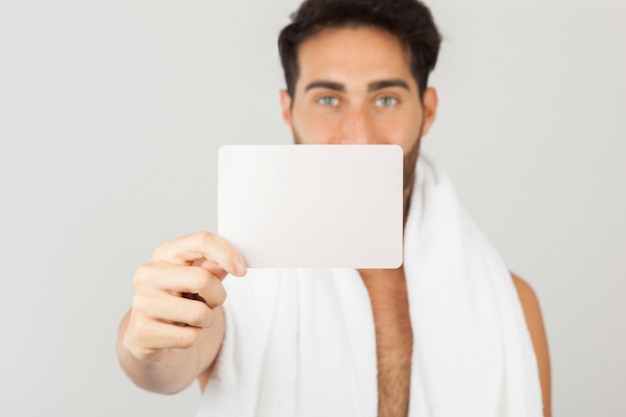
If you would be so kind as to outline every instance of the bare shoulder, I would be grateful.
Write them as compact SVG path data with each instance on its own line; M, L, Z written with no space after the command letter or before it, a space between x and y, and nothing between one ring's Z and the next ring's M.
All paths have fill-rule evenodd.
M512 279L518 294L532 341L537 360L543 399L544 411L544 416L548 417L551 416L551 374L548 344L544 324L538 299L536 294L532 287L524 280L515 274L511 273Z
M511 275L524 311L524 315L528 316L528 313L532 313L532 318L541 320L541 316L539 302L536 293L529 283L511 271Z

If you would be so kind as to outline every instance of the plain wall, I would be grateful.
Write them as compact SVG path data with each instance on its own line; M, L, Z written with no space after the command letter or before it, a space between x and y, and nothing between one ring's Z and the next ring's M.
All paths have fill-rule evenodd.
M217 1L1 1L0 6L0 255L2 338L0 345L0 416L193 416L200 398L197 384L177 396L160 396L137 389L120 370L114 348L118 322L131 303L133 270L147 261L157 243L195 231L216 229L216 156L221 144L289 143L290 137L279 115L278 89L284 86L275 44L277 35L298 1ZM621 416L626 413L626 219L626 3L621 0L572 1L536 0L522 2L431 0L432 9L445 38L432 82L439 90L439 117L422 148L447 168L469 212L494 243L511 269L530 282L540 297L551 349L555 416Z

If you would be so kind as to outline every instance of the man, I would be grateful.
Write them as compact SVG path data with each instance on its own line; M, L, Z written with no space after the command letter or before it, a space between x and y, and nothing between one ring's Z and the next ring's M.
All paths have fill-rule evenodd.
M429 357L427 335L438 331L411 310L426 294L412 295L408 284L419 279L406 272L404 265L395 270L361 270L357 273L371 308L356 318L356 328L373 328L374 352L359 351L353 344L355 361L372 353L375 364L375 401L357 391L368 392L369 382L356 382L353 389L332 381L344 378L340 369L353 353L346 354L340 362L332 357L349 343L335 341L343 336L333 336L338 312L325 319L326 299L346 294L301 290L315 281L299 278L281 280L281 271L247 273L245 262L237 249L215 234L201 232L160 244L149 263L139 268L134 276L135 294L131 309L121 322L118 340L118 353L122 366L132 380L145 389L162 393L176 393L198 379L207 399L205 409L221 415L228 413L263 415L321 415L326 400L331 404L324 415L360 415L341 399L352 396L364 415L393 416L421 415L449 415L452 408L445 404L446 385L472 377L455 373L454 367L431 368L430 362L437 362L436 351ZM400 145L404 153L404 199L406 236L408 213L419 209L410 205L421 178L416 171L420 142L436 118L437 91L427 86L428 75L436 64L440 38L428 9L416 0L306 0L280 35L279 46L288 89L281 91L282 115L298 144L379 143ZM481 339L471 347L490 379L473 392L480 393L474 409L470 397L463 415L483 415L487 409L494 415L512 415L522 407L511 392L511 369L525 357L506 356L518 348L515 344L491 363L489 354L480 359ZM539 374L530 376L540 380L544 416L550 416L550 374L547 344L538 302L530 286L511 273L531 338ZM301 305L310 303L313 296L321 311L310 315L288 301L297 296ZM222 281L229 274L246 278L230 286L228 303ZM312 337L312 351L301 336L309 332L307 322L322 329ZM315 356L315 367L337 368L337 375L324 375L308 366ZM356 363L354 378L367 380L369 374ZM448 402L460 401L461 392L451 387ZM455 330L445 329L443 340L453 340ZM497 328L497 318L486 316L485 321ZM494 304L511 304L511 300L497 299ZM332 285L346 285L347 280L336 279ZM451 369L448 376L431 369ZM234 399L255 404L248 408ZM287 370L281 360L295 364ZM405 264L412 261L405 251ZM294 314L301 321L289 322ZM346 323L352 313L345 310ZM240 389L239 398L230 393ZM497 339L490 346L503 344Z

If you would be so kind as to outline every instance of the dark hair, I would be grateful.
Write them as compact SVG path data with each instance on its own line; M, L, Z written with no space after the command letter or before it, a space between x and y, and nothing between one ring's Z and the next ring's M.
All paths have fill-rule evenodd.
M441 41L441 36L433 20L430 10L418 0L305 0L296 12L291 14L291 23L283 28L279 36L278 45L288 93L293 99L295 92L295 85L299 75L298 48L303 41L326 29L350 26L370 26L384 30L396 36L410 51L410 68L422 96L426 88L429 74L435 68Z

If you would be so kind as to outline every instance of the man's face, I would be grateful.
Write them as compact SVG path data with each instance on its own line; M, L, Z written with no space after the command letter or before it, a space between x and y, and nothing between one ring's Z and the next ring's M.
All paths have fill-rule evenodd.
M413 175L421 138L427 131L435 117L437 101L436 92L432 89L427 89L421 101L417 84L410 71L410 55L396 37L384 31L369 27L346 28L325 30L303 42L299 48L299 77L296 84L293 102L285 90L280 92L284 119L291 128L296 143L305 144L396 144L402 147L404 154L405 188L409 186Z

